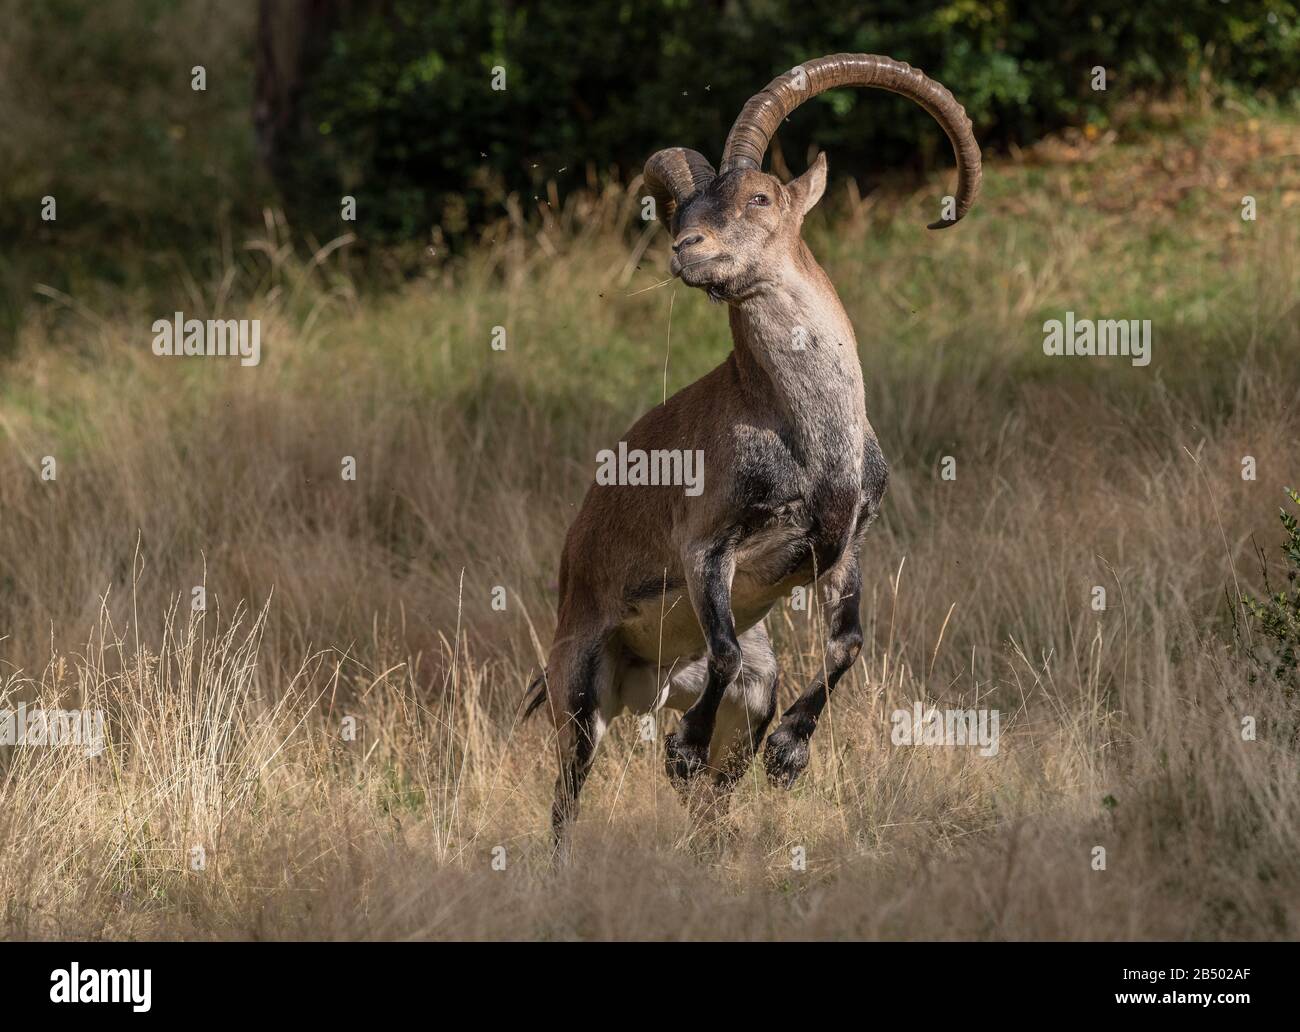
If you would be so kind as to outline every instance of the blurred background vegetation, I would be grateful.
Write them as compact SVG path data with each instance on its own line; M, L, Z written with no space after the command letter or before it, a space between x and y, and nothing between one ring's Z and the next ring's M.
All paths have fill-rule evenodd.
M0 701L30 697L107 710L125 745L121 762L82 764L64 750L12 750L0 762L0 936L591 937L1300 938L1300 700L1286 676L1290 631L1277 509L1300 454L1300 145L1297 2L864 2L414 3L326 0L0 0ZM797 60L839 50L889 52L943 78L972 113L988 160L979 206L956 232L924 231L954 175L942 133L911 104L878 92L839 91L795 112L772 151L773 167L801 169L813 142L829 151L833 183L804 230L855 326L871 419L891 464L890 489L863 568L867 644L800 791L778 797L748 778L737 801L743 852L708 870L677 851L685 817L665 800L660 745L617 723L592 779L584 831L598 848L569 882L542 878L553 770L542 723L516 727L517 703L551 640L561 545L599 450L617 441L633 418L722 361L732 345L724 312L664 276L668 240L638 219L636 173L655 147L693 145L715 159L743 100ZM915 701L1002 709L1003 758L890 749L886 713ZM177 309L201 318L258 318L265 346L259 366L155 358L150 324ZM1044 356L1041 324L1067 311L1153 322L1152 364ZM783 606L771 618L787 701L823 667L821 621ZM486 843L511 843L509 881L484 863ZM1098 841L1112 849L1115 873L1099 879L1085 861ZM217 843L208 877L191 876L193 843ZM225 635L236 612L259 614L250 643ZM808 878L790 879L789 843L808 843ZM338 714L360 715L356 746L338 738ZM207 586L207 615L191 614L194 586ZM945 456L959 458L959 484L938 475ZM1258 742L1239 736L1243 713L1258 719ZM340 219L343 194L357 198L357 221ZM41 221L42 197L57 198L58 221Z
M513 194L525 213L580 188L635 175L647 155L662 145L691 145L716 159L730 123L749 94L802 58L840 51L880 52L914 63L955 88L988 148L1020 147L1063 125L1106 128L1117 107L1140 97L1173 96L1204 104L1266 105L1295 93L1300 62L1300 5L1293 0L1062 0L881 0L848 6L836 0L645 0L592 4L531 4L506 0L96 0L0 1L5 29L0 54L0 353L40 283L74 296L99 287L143 292L177 272L201 281L237 244L241 229L263 226L265 208L283 210L296 239L326 241L353 231L357 261L407 275L429 258L490 234ZM773 161L800 168L814 139L834 156L833 173L858 178L864 191L886 169L920 170L951 162L946 143L919 108L904 101L839 90L798 113L783 131ZM357 198L357 221L341 222L340 197ZM57 200L57 223L39 218L44 196ZM1092 67L1107 68L1108 90L1091 89ZM191 68L206 69L206 91L191 89ZM506 90L491 89L492 68L505 68Z

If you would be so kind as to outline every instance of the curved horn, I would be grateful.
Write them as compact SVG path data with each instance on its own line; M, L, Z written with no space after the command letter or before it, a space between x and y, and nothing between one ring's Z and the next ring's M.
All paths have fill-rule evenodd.
M909 65L883 56L860 54L837 54L806 62L777 77L747 102L727 137L719 173L741 168L759 168L772 136L784 118L805 101L829 89L842 86L878 87L910 98L930 113L941 125L953 145L958 167L958 183L955 218L933 222L931 230L951 226L968 212L978 192L981 179L981 154L969 119L961 105L945 87Z
M655 198L657 214L675 234L677 215L693 197L717 176L712 165L700 152L684 148L669 148L658 151L647 160L643 174L646 187Z

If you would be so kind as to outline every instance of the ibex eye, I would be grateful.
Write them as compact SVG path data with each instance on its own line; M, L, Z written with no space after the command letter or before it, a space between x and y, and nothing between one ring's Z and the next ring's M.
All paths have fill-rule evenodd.
M748 203L755 206L767 206L770 204L770 200L768 196L764 194L756 194L750 199Z

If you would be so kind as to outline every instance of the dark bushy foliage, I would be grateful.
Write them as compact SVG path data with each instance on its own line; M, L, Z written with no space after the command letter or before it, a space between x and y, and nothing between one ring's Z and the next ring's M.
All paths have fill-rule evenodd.
M589 166L634 174L651 150L664 145L691 145L716 160L731 121L748 95L801 59L839 51L880 52L916 64L954 89L987 142L1030 141L1046 130L1070 123L1105 123L1110 106L1139 92L1230 88L1282 95L1296 88L1295 68L1300 65L1300 7L1292 0L1223 3L1218 0L1069 0L1045 5L1034 0L882 0L858 5L832 0L637 0L602 3L514 3L497 0L397 1L351 5L319 64L305 72L303 137L282 177L288 200L303 216L336 219L340 191L358 196L370 231L404 238L440 223L452 234L478 220L501 188L537 195L550 178L562 188L584 181ZM812 141L831 152L838 173L866 176L888 165L949 160L946 141L919 109L903 100L843 89L798 112L782 131L781 145L797 170ZM1107 68L1108 90L1091 89L1091 68ZM507 90L490 89L491 68L506 68Z
M1300 685L1300 519L1283 507L1279 517L1287 537L1281 548L1286 558L1286 587L1276 591L1265 575L1265 597L1243 596L1240 600L1262 640L1249 649L1254 662L1289 690L1294 692ZM1286 493L1293 503L1300 507L1300 493L1288 488Z

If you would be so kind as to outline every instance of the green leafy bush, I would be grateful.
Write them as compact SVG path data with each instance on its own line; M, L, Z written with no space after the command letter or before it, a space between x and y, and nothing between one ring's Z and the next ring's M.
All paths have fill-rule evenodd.
M863 5L831 0L644 0L597 4L527 4L487 0L397 1L350 5L317 63L303 72L301 136L280 173L284 194L304 216L336 222L339 193L356 194L371 232L405 239L438 223L452 236L496 208L503 190L518 191L527 205L553 179L562 191L614 166L628 177L660 145L691 145L716 160L729 126L745 100L775 75L810 57L840 51L884 53L917 65L953 88L986 141L1026 143L1063 124L1105 124L1113 105L1144 91L1295 91L1300 60L1300 9L1293 0L1222 3L1217 0L1105 0L1047 5L1019 0L883 0ZM800 111L782 129L780 144L796 171L813 143L829 151L839 175L867 176L885 167L950 162L946 141L920 109L903 100L845 90L824 96ZM491 69L506 69L507 89L490 89ZM1107 90L1093 90L1092 68L1107 68Z
M1263 637L1263 642L1255 645L1249 650L1253 660L1293 692L1300 683L1300 518L1282 507L1280 517L1287 538L1281 547L1286 557L1286 588L1274 592L1265 568L1265 596L1261 598L1245 595L1241 597L1241 603L1252 619L1252 626ZM1300 507L1300 492L1287 488L1286 492L1292 502Z
M500 215L503 198L516 192L526 212L554 181L560 196L614 170L627 180L658 146L692 145L716 160L731 122L752 92L802 59L838 51L881 52L915 64L952 86L988 144L1026 143L1065 123L1105 125L1115 105L1146 91L1290 95L1300 82L1300 0L1093 0L1043 4L1020 0L653 0L547 0L354 0L218 5L199 0L0 0L5 32L0 40L0 237L12 246L0 249L0 354L38 282L77 296L98 277L129 290L163 270L230 263L213 245L247 226L261 227L263 207L285 207L294 228L327 240L350 228L366 243L423 242L435 225L453 239ZM887 168L950 164L946 141L922 110L899 98L842 89L811 102L784 125L777 145L796 172L813 144L830 151L834 176L870 177ZM338 216L344 194L358 199L358 221L345 227ZM45 196L58 198L58 222L40 219ZM1091 69L1107 68L1108 90L1091 89ZM206 90L191 89L192 67L206 68ZM491 90L492 68L506 69L507 89ZM141 255L150 268L134 276Z

